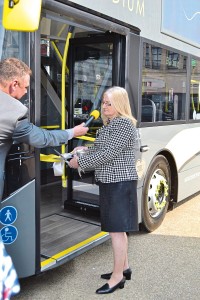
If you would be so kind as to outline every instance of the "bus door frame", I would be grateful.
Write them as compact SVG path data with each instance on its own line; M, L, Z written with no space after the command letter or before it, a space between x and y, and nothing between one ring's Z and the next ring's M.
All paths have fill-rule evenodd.
M112 64L112 86L120 86L125 87L125 64L126 60L125 56L126 52L126 41L125 37L117 33L109 33L105 32L107 33L101 35L97 34L90 37L79 38L75 38L70 40L69 54L69 106L68 125L70 129L74 126L73 122L74 110L73 102L74 104L73 93L73 86L74 64L74 58L75 48L81 45L95 44L106 43L113 43ZM69 202L73 203L73 171L68 167L67 190L67 198L62 200L68 204ZM68 152L72 151L72 141L69 141L68 146ZM65 198L65 194L63 191L63 195Z

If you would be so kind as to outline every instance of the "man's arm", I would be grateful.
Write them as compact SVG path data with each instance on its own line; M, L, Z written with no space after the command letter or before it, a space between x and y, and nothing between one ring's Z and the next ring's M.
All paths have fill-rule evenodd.
M69 140L75 136L83 135L88 131L88 127L84 127L84 123L73 128L74 129L64 130L46 130L38 127L29 122L27 118L18 121L15 129L13 135L13 140L17 142L23 142L31 145L38 148L43 148L49 146L58 146L62 144L66 144Z

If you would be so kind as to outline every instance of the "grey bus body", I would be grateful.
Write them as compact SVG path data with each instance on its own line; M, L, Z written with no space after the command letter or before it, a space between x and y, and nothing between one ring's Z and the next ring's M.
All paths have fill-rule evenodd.
M99 109L103 91L110 86L117 85L125 87L129 94L133 114L137 119L137 127L138 135L136 149L136 162L138 174L138 210L139 222L149 232L155 230L162 222L168 208L199 191L200 163L199 119L200 68L199 49L200 43L194 33L190 36L187 30L181 32L182 25L171 27L171 18L182 20L188 26L187 20L192 18L196 23L195 14L199 9L190 3L190 10L186 1L135 0L131 1L110 0L96 1L87 0L79 1L45 0L42 5L41 21L39 30L33 33L15 32L7 31L1 26L0 54L2 59L12 56L18 57L30 65L33 72L29 94L21 101L29 107L29 117L31 122L45 128L60 128L62 109L61 103L62 71L62 60L68 34L72 33L69 43L67 58L65 79L66 95L66 127L70 128L88 119L89 113L94 109ZM54 176L53 167L55 151L52 147L42 151L23 144L13 146L6 161L5 193L1 205L1 233L8 252L12 257L18 273L20 277L27 277L58 266L108 239L108 233L101 232L99 213L98 186L95 185L93 172L86 172L81 179L77 172L66 169L67 176L64 183L60 176ZM89 139L75 139L66 146L65 152L70 152L76 145L90 145L95 137L95 132L102 124L101 119L93 122ZM13 218L5 214L9 211ZM58 147L59 153L63 150Z

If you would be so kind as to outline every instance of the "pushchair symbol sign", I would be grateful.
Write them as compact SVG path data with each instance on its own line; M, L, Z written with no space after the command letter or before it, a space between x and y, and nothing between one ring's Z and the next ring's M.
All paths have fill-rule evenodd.
M7 226L6 226L1 229L1 234L3 243L6 244L10 244L14 242L17 238L18 234L18 231L16 227L11 225Z

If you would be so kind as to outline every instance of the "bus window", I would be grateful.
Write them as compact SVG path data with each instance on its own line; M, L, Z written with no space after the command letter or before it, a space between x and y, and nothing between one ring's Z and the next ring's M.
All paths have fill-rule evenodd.
M199 120L200 118L200 74L199 76L200 61L196 59L192 58L191 61L191 74L190 93L190 119L197 120Z
M101 45L97 44L84 45L81 47L76 48L75 52L74 75L73 89L74 107L74 125L80 124L82 122L87 120L88 116L92 110L100 108L100 103L104 90L112 85L112 43L102 43ZM101 120L96 121L96 126L98 127L102 126Z
M186 63L186 57L176 52L170 51L169 50L145 43L144 42L143 57L142 89L142 98L141 121L144 122L158 122L163 121L184 120L185 118L186 87L186 78L187 74Z

